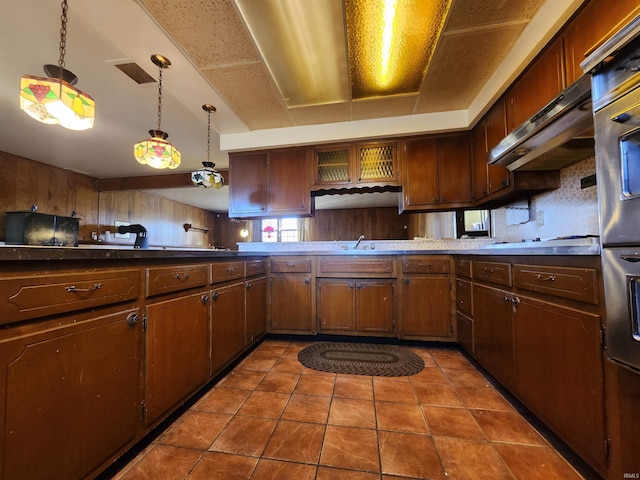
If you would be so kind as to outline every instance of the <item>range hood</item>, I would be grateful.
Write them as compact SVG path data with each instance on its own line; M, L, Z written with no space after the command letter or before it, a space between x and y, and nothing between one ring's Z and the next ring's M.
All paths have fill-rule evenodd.
M555 99L506 137L487 154L488 163L492 165L502 165L511 170L557 170L594 155L593 120L591 97L591 77L584 74L574 83L561 92Z

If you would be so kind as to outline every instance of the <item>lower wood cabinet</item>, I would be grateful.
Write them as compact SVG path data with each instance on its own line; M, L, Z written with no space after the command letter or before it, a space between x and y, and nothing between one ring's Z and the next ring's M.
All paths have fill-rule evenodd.
M348 333L358 333L374 335L381 334L392 334L395 330L395 279L357 279L321 278L317 281L317 309L318 327L321 332Z
M402 324L401 337L451 337L453 333L451 310L451 283L448 276L418 276L406 277L402 280L401 291Z
M515 385L514 366L513 317L513 306L511 293L500 289L474 284L473 288L474 328L475 353L477 358L494 377L506 386L511 388Z
M78 479L93 476L98 468L132 442L140 430L142 408L140 386L142 325L139 308L112 309L72 316L62 320L52 320L1 331L0 336L0 454L1 478L9 479L63 478Z
M145 425L151 425L165 413L200 387L204 385L209 376L209 316L208 289L197 292L149 304L146 308L147 321L146 340L145 397Z
M267 314L266 303L267 281L265 275L257 278L247 280L244 282L245 294L245 338L244 345L248 346L263 336L266 330L266 320Z
M271 258L269 262L270 272L268 294L269 316L269 331L279 333L305 333L312 334L316 333L315 318L315 282L313 256L284 256Z
M213 288L211 292L211 358L209 370L209 374L213 375L219 371L241 352L245 344L244 310L245 306L245 283L241 281L232 284Z
M601 317L599 316L521 296L514 319L515 372L517 379L516 393L529 408L592 465L604 470L605 432L603 363L600 342Z
M274 332L307 333L315 333L315 325L313 316L312 301L313 297L312 280L310 274L303 274L299 275L285 274L277 275L273 273L270 279L270 330Z

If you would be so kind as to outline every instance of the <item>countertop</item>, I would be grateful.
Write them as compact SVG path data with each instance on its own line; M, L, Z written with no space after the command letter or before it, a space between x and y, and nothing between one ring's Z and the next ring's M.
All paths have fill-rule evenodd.
M147 249L135 249L131 246L88 245L75 247L52 247L9 245L0 245L0 261L33 261L157 259L191 259L240 258L260 256L289 255L389 255L419 254L486 255L600 255L601 249L597 238L588 238L553 240L536 242L497 243L493 240L429 240L417 239L413 240L391 241L370 240L361 242L357 249L353 249L355 242L304 242L272 244L258 243L241 243L238 250L219 250L208 248L151 247Z

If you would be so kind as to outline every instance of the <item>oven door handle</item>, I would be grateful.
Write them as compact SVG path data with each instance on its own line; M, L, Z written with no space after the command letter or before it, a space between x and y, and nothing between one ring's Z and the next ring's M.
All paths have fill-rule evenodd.
M620 255L620 258L625 261L633 263L640 262L640 254L633 254L631 255Z

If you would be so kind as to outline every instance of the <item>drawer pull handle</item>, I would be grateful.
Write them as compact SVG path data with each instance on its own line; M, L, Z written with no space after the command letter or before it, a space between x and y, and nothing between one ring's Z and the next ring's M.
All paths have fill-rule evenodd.
M138 322L140 318L138 314L134 313L130 313L126 318L125 320L126 322L129 326L133 326Z
M485 273L494 273L494 270L492 268L484 267L483 269Z
M230 267L226 268L226 273L233 273L234 271L234 267Z
M544 277L540 274L537 274L536 277L538 280L543 281L548 281L552 282L556 280L556 276L552 275L551 275Z
M175 275L175 279L181 280L185 280L189 278L190 277L190 273L183 273L181 274L179 273Z
M103 286L100 283L96 283L91 287L83 289L82 288L78 288L74 285L65 287L66 292L73 292L84 293L94 291L99 289Z
M289 268L293 268L296 267L296 263L293 263L285 262L285 266Z

